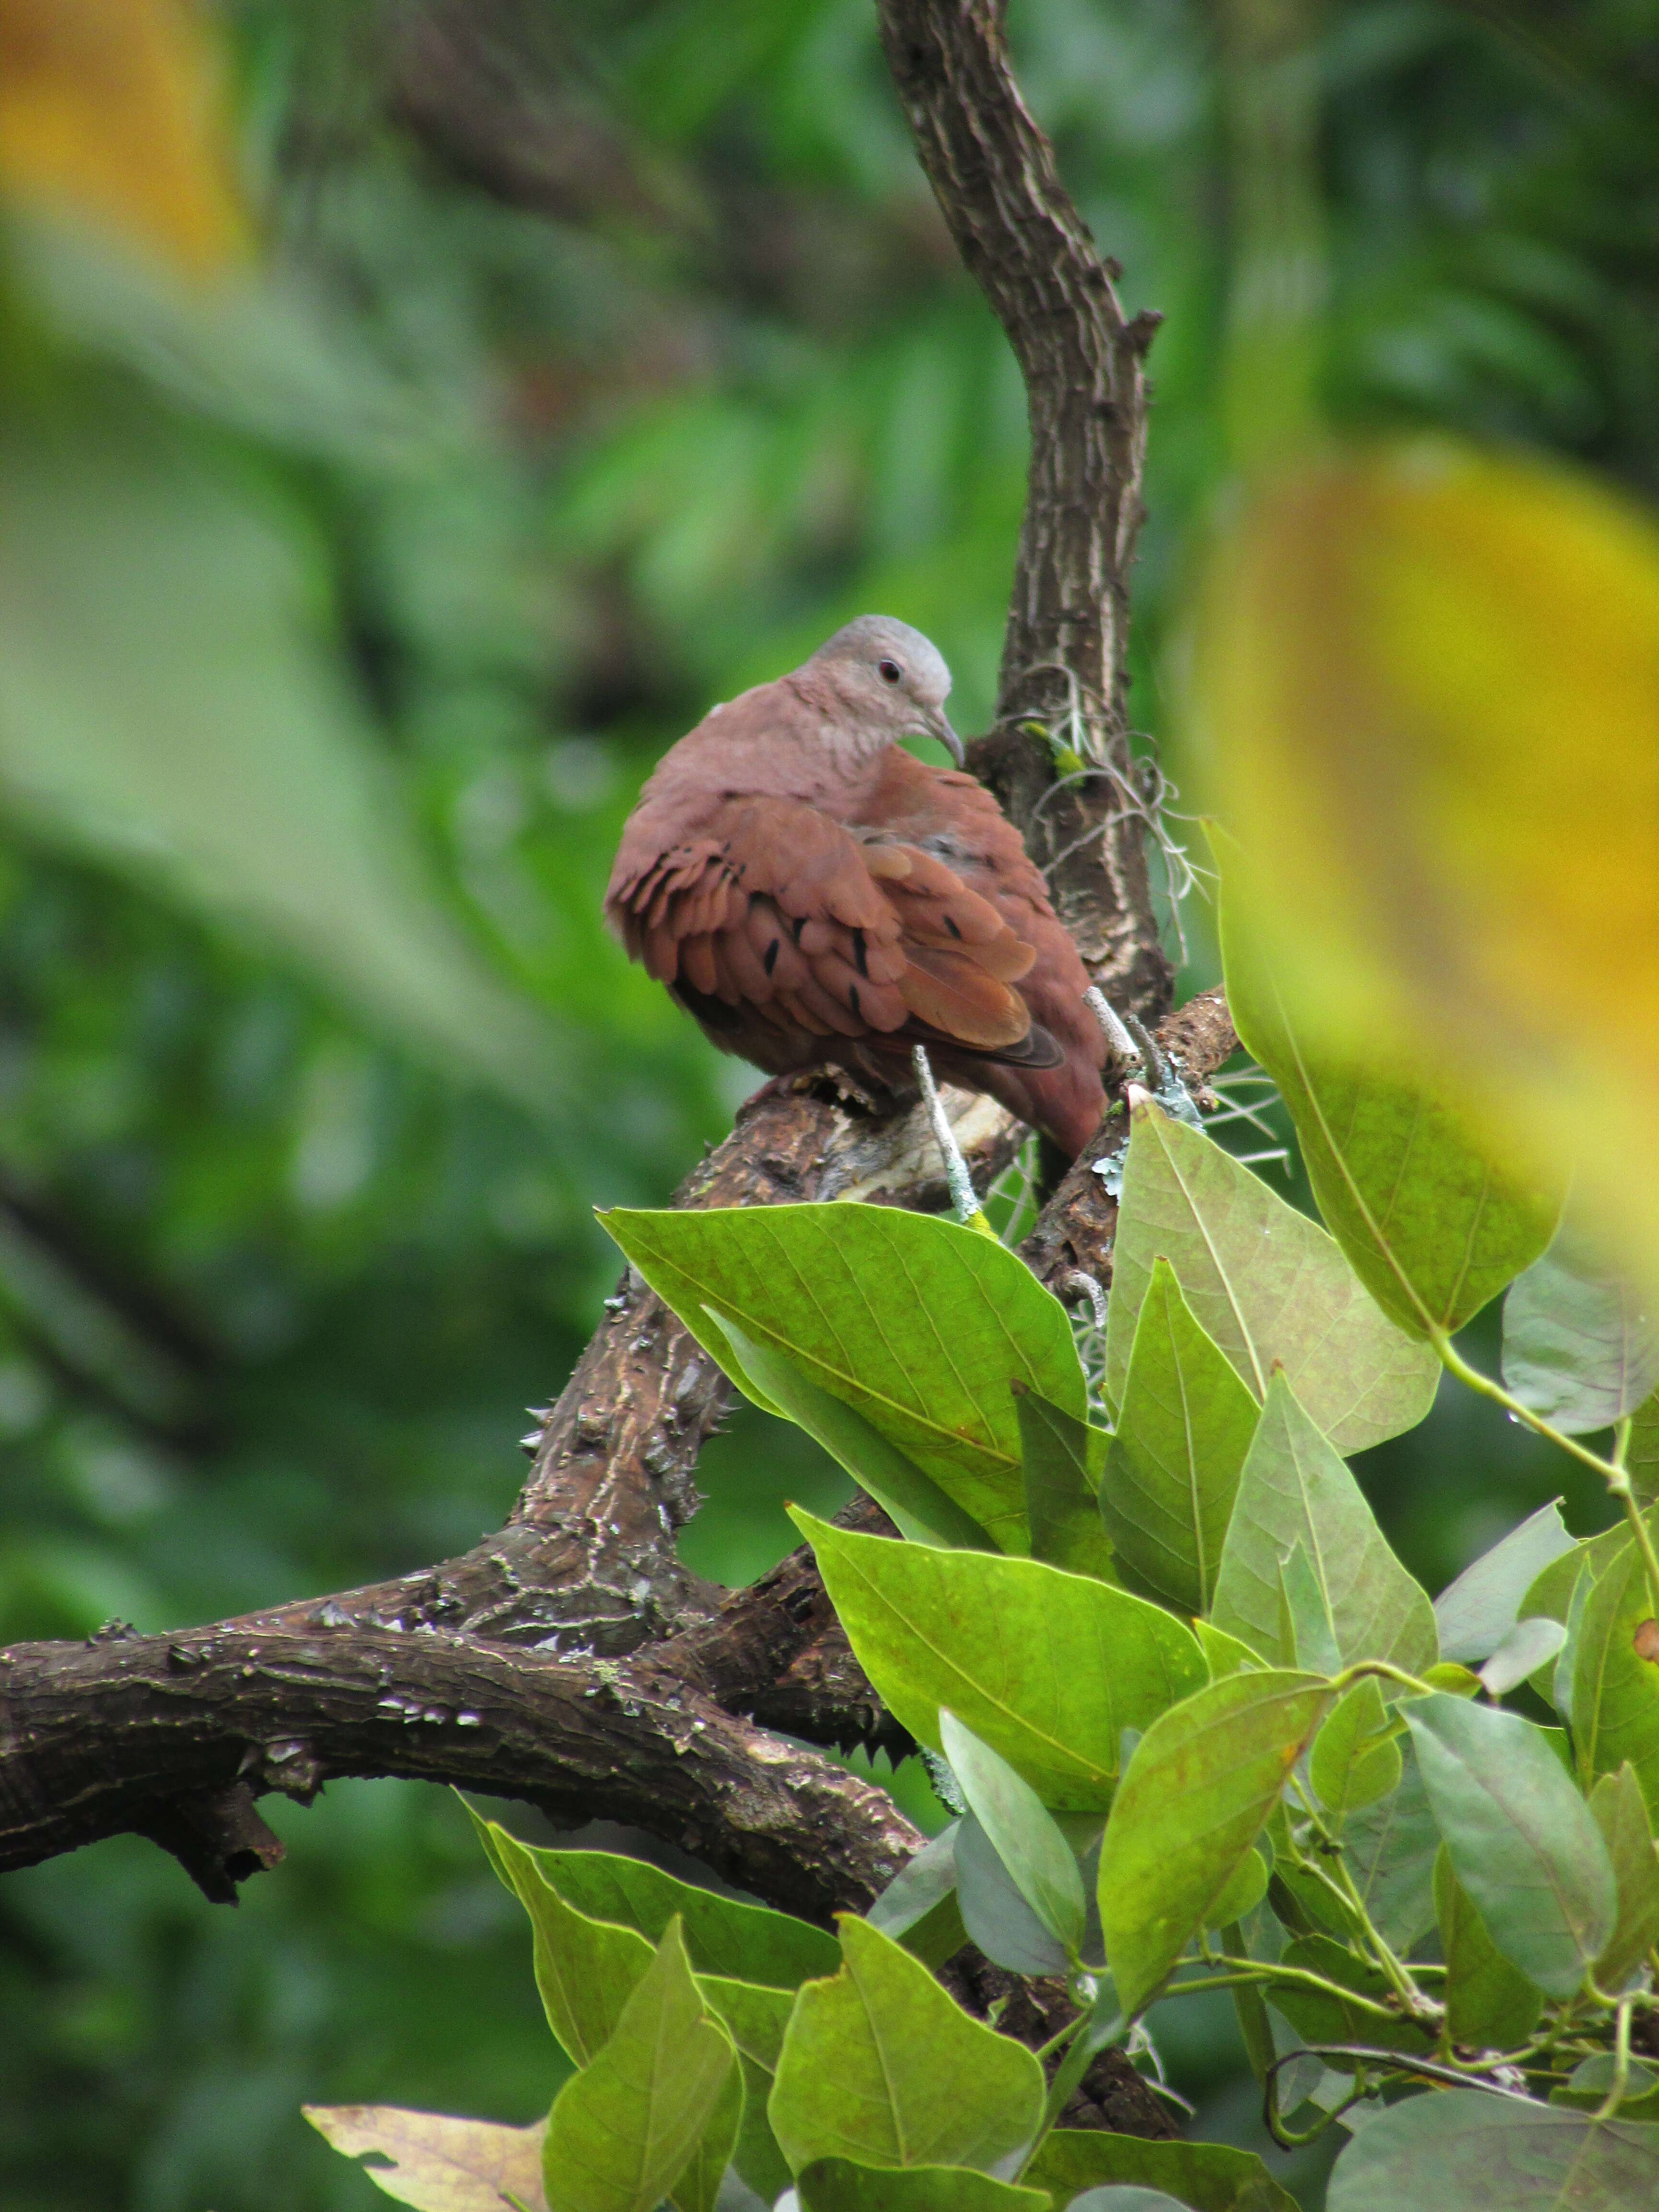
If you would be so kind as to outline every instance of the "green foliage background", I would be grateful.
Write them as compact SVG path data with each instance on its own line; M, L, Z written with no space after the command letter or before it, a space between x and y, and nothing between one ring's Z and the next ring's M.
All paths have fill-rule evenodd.
M497 1525L517 1487L521 1410L557 1390L615 1272L592 1204L659 1204L747 1088L603 937L596 910L617 828L648 763L713 700L791 664L842 618L879 607L928 629L957 671L958 725L981 727L990 705L1024 464L1018 377L915 170L864 0L504 0L485 17L571 156L547 214L500 204L472 163L415 131L391 8L243 0L224 10L244 172L271 252L269 313L174 343L64 245L13 270L6 299L5 404L36 404L30 352L72 364L53 400L72 433L138 422L168 441L179 544L191 548L198 481L274 531L299 569L315 653L374 730L386 808L405 811L483 969L556 1024L543 1105L439 1070L431 1046L154 861L116 867L9 806L0 854L0 1641L191 1622L425 1564ZM299 2120L299 2103L379 2100L526 2120L552 2087L520 1921L445 1796L387 1783L337 1786L310 1812L267 1801L291 1856L232 1913L205 1907L170 1861L125 1838L0 1886L0 2185L15 2212L282 2212L379 2201ZM1644 0L1486 7L1334 2L1316 24L1321 192L1331 285L1322 330L1326 404L1345 425L1439 424L1578 454L1650 494L1659 486L1658 12ZM1223 391L1240 175L1221 18L1182 0L1022 0L1012 26L1023 82L1096 235L1124 264L1127 304L1164 309L1135 636L1136 710L1150 738L1170 738L1181 584L1227 470ZM1401 1556L1433 1588L1561 1480L1560 1466L1464 1394L1360 1469ZM827 1509L841 1484L797 1435L745 1413L703 1462L709 1504L684 1542L700 1570L742 1582L788 1547L782 1497ZM1164 2055L1213 2131L1254 2142L1249 2087L1216 2079L1233 2033L1224 2002L1171 2020ZM1211 919L1190 901L1191 986L1213 979ZM1568 1498L1575 1529L1606 1516L1591 1481Z

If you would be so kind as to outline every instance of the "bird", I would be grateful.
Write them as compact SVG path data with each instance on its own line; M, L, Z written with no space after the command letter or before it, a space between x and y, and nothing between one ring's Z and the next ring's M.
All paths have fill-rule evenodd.
M1091 980L1012 823L964 766L962 743L944 713L952 679L942 654L923 634L891 617L865 615L838 629L797 669L716 707L658 763L626 823L605 898L605 921L624 946L697 1022L712 1043L777 1079L831 1070L894 1100L913 1089L912 1047L921 1042L940 1079L990 1096L1074 1159L1104 1113L1105 1038L1083 999ZM921 733L939 740L957 766L924 763L899 741Z

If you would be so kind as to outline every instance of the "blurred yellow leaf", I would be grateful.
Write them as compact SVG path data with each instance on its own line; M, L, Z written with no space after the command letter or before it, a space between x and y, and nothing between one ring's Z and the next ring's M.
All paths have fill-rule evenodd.
M234 188L214 58L196 10L185 0L7 0L0 11L0 192L22 202L68 212L135 240L191 276L208 276L239 262L246 252L247 230Z
M1343 1049L1414 1061L1442 1080L1535 1172L1573 1157L1583 1197L1650 1281L1659 1278L1659 531L1632 508L1582 479L1531 463L1416 447L1331 460L1262 491L1221 546L1203 608L1197 660L1199 712L1218 763L1225 816L1251 855L1251 911L1299 1015Z

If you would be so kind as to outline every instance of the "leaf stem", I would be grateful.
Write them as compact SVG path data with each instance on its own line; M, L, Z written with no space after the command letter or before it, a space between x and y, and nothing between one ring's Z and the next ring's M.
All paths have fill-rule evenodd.
M1631 2059L1631 2026L1632 2004L1628 1997L1619 2003L1616 2018L1613 2076L1607 2095L1594 2117L1598 2122L1610 2118L1617 2112L1628 2091Z

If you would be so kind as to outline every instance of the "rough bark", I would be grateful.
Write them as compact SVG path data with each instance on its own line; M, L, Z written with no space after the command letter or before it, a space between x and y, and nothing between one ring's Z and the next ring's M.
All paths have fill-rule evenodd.
M809 1555L799 1552L749 1590L727 1595L700 1582L678 1562L677 1533L696 1506L696 1461L730 1398L726 1379L655 1297L630 1273L556 1404L539 1421L530 1475L507 1528L461 1558L391 1581L172 1636L139 1637L116 1626L83 1644L27 1644L0 1654L0 1867L20 1865L123 1830L152 1835L216 1899L281 1854L254 1802L270 1790L307 1802L335 1775L408 1775L526 1799L564 1822L611 1817L672 1839L761 1897L817 1919L868 1902L919 1840L885 1796L809 1747L863 1741L905 1748L837 1627ZM1157 318L1124 316L1113 280L1056 177L1051 149L1018 95L993 0L879 0L883 40L921 158L964 259L1011 336L1030 392L1033 455L994 729L971 755L1048 868L1060 908L1113 1002L1152 1023L1166 1012L1170 979L1149 893L1138 773L1128 752L1124 648L1146 432L1144 357ZM946 1200L935 1147L919 1114L873 1119L817 1089L761 1099L674 1198L693 1206L841 1199L938 1209ZM1092 1166L1122 1127L1110 1117L1051 1200L1024 1250L1035 1271L1065 1296L1077 1272L1107 1279L1115 1211ZM1200 1083L1237 1042L1215 995L1163 1020L1162 1043ZM1007 1162L1023 1133L988 1101L947 1094L959 1135L982 1182ZM1121 2127L1168 2133L1164 2115L1121 2054L1108 2054L1092 2109ZM467 113L426 119L466 160L477 88L500 93L500 56L449 73ZM517 141L492 181L509 191L515 162L551 204L560 187L535 149ZM1057 782L1053 739L1073 746L1088 765ZM432 36L465 40L467 11L443 9ZM1054 2006L1030 1997L1031 2040L1053 2033Z

